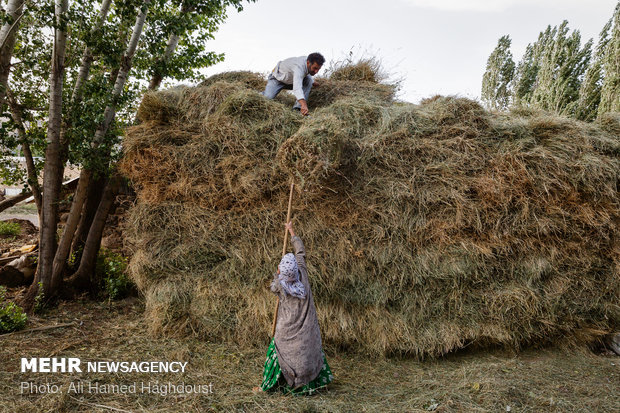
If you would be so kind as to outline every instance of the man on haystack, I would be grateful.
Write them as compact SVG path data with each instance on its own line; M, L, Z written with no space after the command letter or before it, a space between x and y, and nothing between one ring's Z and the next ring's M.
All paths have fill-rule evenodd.
M295 235L291 221L285 225L290 234L295 253L288 253L282 257L270 289L279 296L280 303L278 308L275 334L268 348L261 387L254 388L254 392L263 391L279 391L286 393L310 395L320 388L324 387L334 379L322 349L321 335L305 262L305 250L302 240Z
M274 99L282 89L292 90L294 95L297 100L293 108L300 111L304 116L309 113L307 103L313 84L318 87L320 85L312 79L318 72L326 60L320 53L312 53L306 57L304 56L290 58L280 61L269 75L266 87L262 94L269 99Z

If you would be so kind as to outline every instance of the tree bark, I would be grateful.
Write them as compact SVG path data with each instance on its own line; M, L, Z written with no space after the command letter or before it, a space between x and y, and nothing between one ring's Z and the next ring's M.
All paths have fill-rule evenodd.
M82 176L79 181L75 193L80 195L83 199L77 199L77 196L74 197L68 219L65 224L64 231L54 258L52 274L52 286L59 286L62 282L62 278L71 249L73 238L81 216L81 211L84 205L84 200L86 193L82 187L87 187L90 183L90 174L88 173Z
M0 201L0 212L1 212L7 209L28 198L33 195L32 192L25 192L20 194Z
M93 200L93 194L101 196L97 181L91 182L93 171L85 168L80 172L80 184L75 192L69 219L65 232L62 237L60 246L54 259L54 268L52 276L55 283L60 283L66 265L66 261L71 250L75 251L82 242L86 243L90 232L93 216L88 213L95 208L90 207L88 202L84 205L85 200ZM104 114L104 119L96 131L92 146L96 147L102 142L115 115L115 102L122 92L138 43L146 17L148 6L151 0L145 0L143 5L137 17L132 36L122 60L122 64L116 79L112 95L112 104L106 107ZM74 104L81 99L81 84L86 80L92 59L89 48L84 53L77 81L73 93ZM111 0L104 0L101 8L99 21L101 25L109 9ZM99 199L96 199L95 209ZM80 268L82 265L82 259L80 259Z
M95 269L97 255L99 251L104 227L110 210L115 200L116 194L118 190L120 178L114 174L108 182L106 186L100 203L92 223L84 248L78 270L66 281L70 286L78 290L82 290L87 289L92 286L93 276Z
M106 176L93 177L91 176L90 183L85 191L77 191L76 194L86 193L86 199L83 205L83 209L73 239L71 250L75 255L80 255L87 238L92 223L97 210L101 201L106 182Z
M132 35L126 51L122 59L120 69L116 79L112 95L112 104L108 105L104 112L104 117L103 121L98 128L95 134L94 142L97 146L103 139L109 127L115 116L116 107L115 103L122 92L130 70L133 57L134 57L143 28L150 0L145 0L143 5L136 19Z
M83 91L82 87L88 77L93 58L90 47L87 46L84 51L76 82L72 93L71 104L75 104L81 101ZM101 7L97 26L93 28L92 32L94 32L101 27L108 14L112 1L113 0L103 0Z
M19 23L23 15L23 10L24 0L9 0L6 11L10 19L4 24L0 30L0 108L4 105L6 89L11 68L11 60L15 44Z
M167 63L178 45L181 36L177 33L170 34L170 36L163 56L159 60L158 58L158 63ZM148 88L150 90L154 90L158 89L165 74L156 66L155 71L150 81ZM194 9L185 3L182 7L180 11L181 16L182 15L190 12Z
M18 130L18 134L26 162L26 166L28 179L28 183L30 187L37 207L38 215L41 216L42 204L42 199L41 190L38 179L37 173L35 168L34 161L23 123L23 121L21 109L15 100L10 88L7 87L7 97L12 116Z
M38 265L35 277L22 302L25 311L30 312L34 309L34 301L39 292L39 281L42 286L45 299L49 300L59 292L51 289L53 261L56 250L56 233L58 218L58 202L62 179L63 167L61 160L61 151L60 138L62 115L62 91L65 67L65 57L67 36L65 15L68 9L68 0L56 0L55 9L55 26L54 48L52 56L52 69L50 79L50 100L49 117L45 158L43 192L43 206L41 215L40 234L40 245Z

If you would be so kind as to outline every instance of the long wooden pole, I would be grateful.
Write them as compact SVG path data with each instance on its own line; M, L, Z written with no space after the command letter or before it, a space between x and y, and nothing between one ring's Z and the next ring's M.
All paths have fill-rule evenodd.
M287 214L286 223L290 222L291 217L292 201L293 194L294 184L295 183L291 182ZM280 302L278 296L277 299L275 309L272 326L271 337L274 337L276 328L278 311ZM286 250L288 234L288 229L285 228L284 237L284 241L283 245L282 256L286 255Z

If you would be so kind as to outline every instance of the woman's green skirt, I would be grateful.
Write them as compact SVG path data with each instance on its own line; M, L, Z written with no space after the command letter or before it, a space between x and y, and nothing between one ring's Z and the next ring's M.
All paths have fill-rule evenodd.
M272 338L271 342L268 348L266 359L264 366L263 381L261 385L261 390L266 391L280 391L286 394L307 395L311 395L319 389L324 387L333 380L333 376L323 352L323 367L316 378L306 385L299 387L295 389L289 386L284 378L280 367L275 349L274 339Z

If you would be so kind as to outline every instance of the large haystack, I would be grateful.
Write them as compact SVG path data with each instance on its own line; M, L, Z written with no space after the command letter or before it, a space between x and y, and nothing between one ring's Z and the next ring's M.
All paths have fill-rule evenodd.
M551 342L564 336L591 339L620 326L620 245L618 241L619 210L620 144L618 117L611 116L595 125L528 111L506 115L489 113L472 100L437 96L418 105L393 102L393 88L370 80L347 80L345 71L338 72L311 93L315 109L308 119L291 110L292 97L284 95L274 102L258 94L265 81L255 74L242 72L220 75L195 88L178 88L147 95L138 114L142 124L127 130L123 168L138 190L138 202L131 215L129 241L135 251L129 269L146 299L148 321L153 331L262 345L267 342L275 298L266 288L279 260L290 178L297 182L294 206L296 226L307 247L310 274L324 340L328 345L378 354L440 355L469 344L519 346Z

